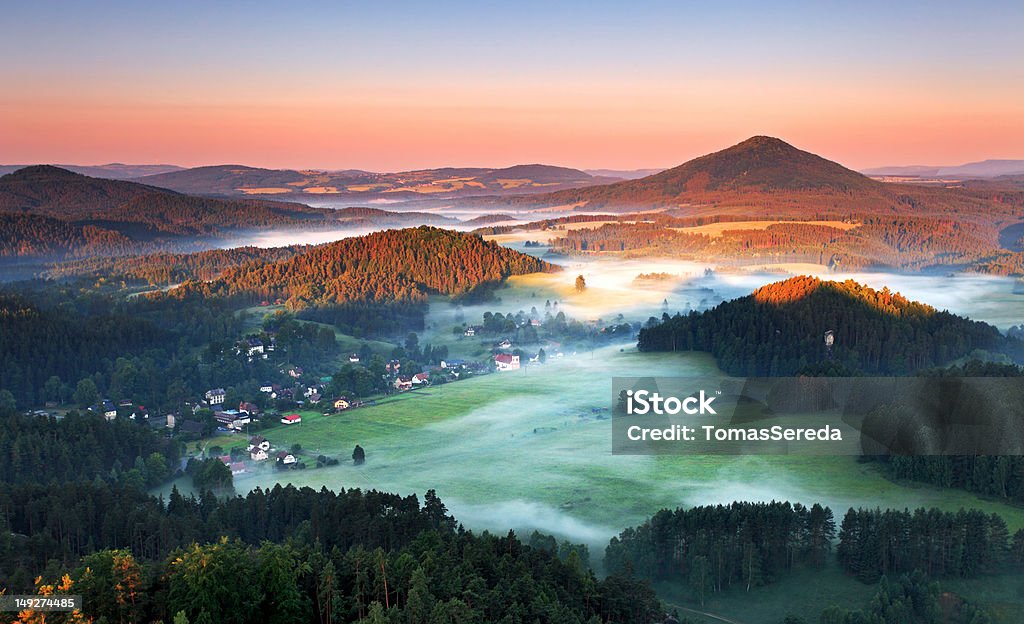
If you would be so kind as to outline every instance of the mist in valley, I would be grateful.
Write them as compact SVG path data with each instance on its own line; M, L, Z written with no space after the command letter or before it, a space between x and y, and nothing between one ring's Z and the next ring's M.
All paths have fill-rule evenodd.
M369 434L318 438L313 452L347 458L356 442L368 449L366 465L239 477L240 491L281 481L317 487L356 487L420 495L435 488L457 518L471 529L502 531L512 528L524 536L536 530L590 546L596 564L609 538L664 508L748 501L785 500L830 505L839 517L849 506L895 506L947 503L942 492L925 488L903 491L848 457L738 456L624 456L611 453L611 423L605 411L612 405L612 377L694 376L720 373L707 354L642 354L629 338L608 345L564 345L564 358L550 354L546 364L436 387L427 392L445 397L445 416L439 417L415 395L402 402L401 414L420 425L399 424L369 406L338 417L358 420ZM894 273L833 273L822 267L795 265L719 270L713 263L593 256L570 257L546 255L547 248L525 248L522 240L505 243L563 266L562 272L513 277L490 301L467 306L433 299L420 343L451 344L454 358L464 346L455 327L481 323L484 312L558 314L598 327L624 321L639 325L651 317L706 309L792 275L814 273L825 279L852 279L876 288L886 287L919 301L1007 329L1024 318L1024 295L1014 294L1014 279L965 274L951 277ZM356 232L343 232L264 235L257 243L277 245L320 242ZM487 359L490 350L478 344L470 359ZM583 275L587 286L582 293L575 289L576 275ZM642 274L660 274L654 279L637 279Z

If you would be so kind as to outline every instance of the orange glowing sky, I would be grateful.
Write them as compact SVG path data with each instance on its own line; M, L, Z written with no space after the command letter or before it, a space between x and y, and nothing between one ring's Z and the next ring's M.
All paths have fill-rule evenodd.
M585 14L524 4L511 13L488 9L468 15L457 3L421 15L415 4L393 14L325 5L311 15L281 14L282 9L255 5L213 10L187 4L165 9L127 5L102 11L32 5L16 8L0 29L0 163L171 163L187 166L223 163L296 168L356 168L384 171L443 166L495 166L539 162L585 168L668 167L759 133L772 135L855 168L893 164L954 164L989 158L1024 158L1024 55L1022 10L1009 3L997 14L930 3L930 13L889 9L884 24L797 3L760 16L758 4L680 10L673 4L652 3L649 11L587 5Z

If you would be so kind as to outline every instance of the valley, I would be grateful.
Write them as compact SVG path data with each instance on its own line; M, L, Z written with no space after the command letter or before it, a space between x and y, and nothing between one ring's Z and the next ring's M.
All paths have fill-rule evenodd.
M13 387L16 404L61 415L113 413L116 420L139 417L174 442L181 454L177 475L150 484L149 493L165 498L205 494L194 466L229 466L227 492L259 497L270 491L380 491L405 496L435 492L460 524L475 532L539 534L586 548L597 575L609 574L603 550L629 527L643 526L661 509L782 501L829 507L839 520L852 508L928 509L955 514L963 508L1002 518L1009 536L1024 535L1024 510L1015 496L897 477L888 463L841 455L613 455L611 441L612 377L800 374L816 367L848 367L860 374L911 374L954 366L1014 367L1024 359L1020 337L1024 303L1016 270L989 271L987 262L1013 267L1017 199L973 213L979 197L955 192L911 197L777 142L758 138L684 166L679 196L700 202L693 210L640 192L633 210L602 210L636 188L655 189L647 178L520 199L452 200L451 209L320 208L259 200L211 199L212 186L198 196L113 185L46 169L0 181L32 189L34 199L7 192L14 238L26 219L46 219L71 233L53 240L38 226L9 252L5 313L26 329L0 341L5 363L0 386ZM746 594L719 591L702 609L685 586L657 584L660 597L692 614L723 614L748 624L774 624L786 613L788 576L754 592L762 607L751 611ZM38 368L24 346L47 327L74 356ZM823 582L853 607L871 591L844 576L830 553ZM983 599L1013 615L1021 611L1010 596L1014 575L1000 570L998 588ZM799 163L801 184L777 190L778 158ZM878 346L893 334L917 335L916 348L890 352ZM152 192L166 212L131 214L132 202L148 202ZM722 177L763 161L769 164L756 176L745 170L742 188ZM818 345L825 330L836 330L837 348L825 361ZM589 194L595 210L564 211L568 197ZM251 455L251 436L265 437L270 458ZM756 306L794 294L794 305L784 310ZM206 239L199 237L204 221L225 226ZM252 225L248 216L264 210L273 217ZM806 609L821 610L834 602L808 601ZM955 586L981 596L969 580ZM29 275L54 281L15 281Z

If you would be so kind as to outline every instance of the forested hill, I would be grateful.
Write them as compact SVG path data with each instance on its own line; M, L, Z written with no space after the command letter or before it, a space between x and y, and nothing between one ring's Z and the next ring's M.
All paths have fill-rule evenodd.
M512 275L555 271L556 267L538 259L484 240L480 236L424 226L416 228L384 231L323 245L289 259L273 263L251 263L229 271L213 282L189 282L170 292L173 297L200 294L206 296L241 296L259 300L286 299L292 307L359 301L424 301L430 292L456 296L466 295L479 288L495 284Z
M303 245L264 248L249 246L226 249L214 249L191 253L170 253L164 252L139 256L115 257L96 257L59 263L42 273L42 277L55 279L83 277L94 280L105 279L164 286L191 280L213 280L232 268L254 262L274 262L288 259L312 247Z
M1024 356L1024 342L1003 336L994 326L974 321L909 300L886 289L878 291L850 280L844 282L824 281L814 277L802 276L764 286L750 295L720 304L712 309L669 318L640 332L638 349L645 351L699 350L713 353L722 369L733 375L792 375L810 366L827 366L868 373L903 374L948 363L979 349L1008 354L1019 362ZM830 359L824 338L826 332L834 331L834 343Z
M244 200L221 200L191 196L134 182L93 178L51 166L34 166L0 177L0 212L41 215L67 221L93 222L118 230L117 224L135 224L156 232L179 234L210 234L222 229L292 225L311 220L325 220L332 212L291 203Z
M809 214L828 214L834 217L881 215L891 216L957 214L974 220L991 221L1007 213L1016 213L1020 206L1008 198L994 197L992 193L904 184L882 183L812 153L801 150L777 138L756 136L728 148L696 158L671 169L638 179L512 198L495 198L493 205L513 204L519 206L542 207L576 205L590 211L625 212L658 208L679 208L691 215L741 214L766 218L805 218Z

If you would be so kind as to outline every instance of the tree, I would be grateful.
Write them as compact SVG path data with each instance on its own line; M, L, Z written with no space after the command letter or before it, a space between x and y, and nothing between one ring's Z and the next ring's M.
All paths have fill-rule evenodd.
M581 293L586 290L587 286L584 276L581 274L576 277L575 283L575 287L576 291Z
M140 602L143 597L141 589L141 568L129 550L102 550L84 558L82 562L84 569L76 585L77 589L82 593L89 615L112 622L139 622L141 617L141 607Z
M417 567L413 572L404 610L406 624L428 624L434 604L434 599L429 590L429 582L426 574L422 567Z
M184 611L189 618L197 622L203 617L214 622L230 624L245 624L259 619L258 607L263 597L263 589L260 582L232 582L250 578L256 564L247 547L239 542L222 538L219 542L202 546L195 544L172 555L167 571L167 612Z
M60 402L61 398L61 392L63 384L58 376L53 375L44 383L43 394L46 401Z
M93 379L87 377L80 380L73 395L73 401L81 407L88 407L96 403L99 397L99 391Z
M0 416L13 416L17 411L17 404L14 395L9 391L4 389L0 389Z
M364 463L366 455L364 450L361 446L357 444L353 450L352 457L354 465L360 465Z

